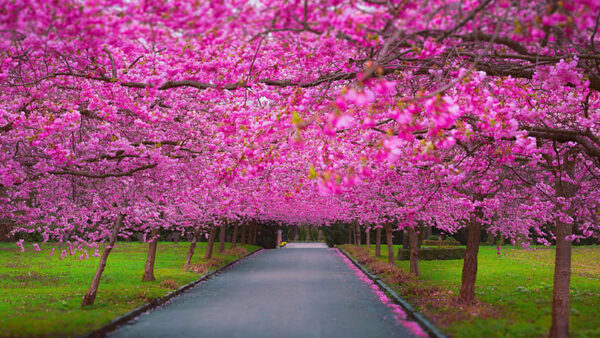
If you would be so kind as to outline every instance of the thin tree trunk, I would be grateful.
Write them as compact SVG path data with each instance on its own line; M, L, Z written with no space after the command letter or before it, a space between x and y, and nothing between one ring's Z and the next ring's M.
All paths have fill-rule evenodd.
M572 224L562 222L556 219L556 244L555 265L552 312L552 323L549 336L552 338L561 338L569 336L570 297L571 254L571 242L565 239L572 234Z
M231 247L232 249L236 247L237 243L238 232L239 224L240 223L236 222L234 224L233 234L232 236Z
M189 269L191 265L191 261L195 251L196 243L201 233L201 229L199 226L194 233L188 252L185 264L184 265L184 270L188 270Z
M241 233L241 241L240 239L241 244L247 244L247 226L245 222L242 224Z
M156 228L151 231L150 237L151 235L151 241L149 244L149 248L143 276L142 281L155 281L154 272L154 268L156 256L158 241L159 230L160 229Z
M253 239L253 245L257 245L257 239L258 241L257 236L258 238L259 225L257 224L255 224Z
M370 249L370 227L368 227L365 229L366 243L366 248L369 249Z
M392 229L390 224L385 224L386 239L387 243L388 253L388 263L393 264L394 264L394 257L393 246L392 233Z
M467 238L467 244L462 273L462 279L460 293L460 300L465 303L471 303L475 301L475 287L478 265L478 259L477 259L480 241L481 224L479 218L482 214L481 208L477 207L476 211L470 215Z
M205 258L208 259L212 258L213 250L216 234L217 229L216 226L213 225L211 228L209 236L209 240L207 246L205 254Z
M355 230L356 242L355 244L359 247L361 246L362 242L360 227L358 224L355 224Z
M93 278L89 289L84 296L82 303L82 307L93 305L96 297L101 276L103 272L106 265L107 259L114 246L120 229L123 223L124 215L118 215L112 230L111 236L109 242L104 251L102 255L97 269Z
M408 227L407 231L408 235L410 251L410 273L417 276L419 275L418 264L418 249L419 251L418 235L413 227Z
M251 223L248 228L248 244L254 245L253 244L253 239L254 229L254 225L255 224Z
M377 227L376 230L376 246L375 255L376 257L380 257L381 255L381 227Z
M350 224L348 224L348 243L349 245L352 244L352 229Z
M402 248L405 249L409 249L409 242L408 231L406 230L404 230L402 236Z
M225 250L226 224L222 224L221 227L219 235L219 246L218 251L219 253L223 253Z
M251 238L251 243L252 245L256 245L256 240L258 227L256 223L253 223L251 227L251 234L250 232Z

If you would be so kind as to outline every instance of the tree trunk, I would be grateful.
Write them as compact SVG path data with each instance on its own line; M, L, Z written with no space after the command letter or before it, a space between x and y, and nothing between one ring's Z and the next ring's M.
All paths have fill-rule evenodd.
M241 233L241 241L240 239L241 244L247 244L247 226L245 222L242 224Z
M248 243L252 245L253 245L254 227L255 226L252 222L249 226L248 231Z
M237 243L238 232L239 224L240 223L236 222L234 224L233 234L232 236L231 247L232 249L236 247Z
M368 226L365 230L366 244L367 249L370 249L370 229Z
M212 226L210 232L209 236L209 240L207 246L205 254L205 258L208 259L212 258L213 250L216 234L217 229L216 226Z
M191 265L191 261L195 251L196 243L201 233L201 229L199 226L194 233L188 252L185 264L184 265L184 270L188 270L189 269Z
M572 234L572 224L562 222L556 219L556 244L555 265L552 312L552 323L549 336L552 338L561 338L569 336L570 294L571 258L571 242L565 239Z
M362 243L362 239L360 227L357 223L355 226L355 232L356 240L356 245L360 247Z
M218 251L219 253L223 253L225 250L225 242L226 228L226 224L222 224L221 227L219 235L219 247Z
M478 264L478 259L477 259L480 241L481 224L479 219L482 215L481 207L477 207L475 212L471 213L468 227L467 244L462 273L462 279L460 293L460 300L465 303L473 303L475 300L475 287Z
M388 263L393 264L394 264L394 253L393 248L392 233L392 229L390 224L385 224L385 229L386 237L388 252Z
M255 222L252 226L251 236L252 240L251 243L252 245L256 245L257 238L258 226Z
M258 237L259 226L257 223L255 226L254 236L253 240L254 238L253 244L256 245L257 245Z
M112 230L111 236L109 242L100 258L100 262L93 278L89 289L85 295L82 302L82 307L93 305L96 297L101 276L103 272L106 265L107 259L114 246L120 229L123 223L124 215L118 215Z
M349 245L352 244L352 229L350 224L348 224L348 243Z
M409 240L408 231L406 230L404 230L402 236L403 234L402 241L402 248L405 249L409 249L410 245L409 244Z
M150 238L151 236L151 241L149 244L149 248L145 265L145 268L143 276L142 281L155 281L154 272L154 268L155 262L158 243L159 230L160 229L156 228L151 231Z
M419 251L418 235L413 227L409 227L407 230L410 250L410 273L416 276L420 275L419 274L418 265L418 249Z
M376 246L375 255L376 257L380 257L381 255L381 227L377 227L376 230Z

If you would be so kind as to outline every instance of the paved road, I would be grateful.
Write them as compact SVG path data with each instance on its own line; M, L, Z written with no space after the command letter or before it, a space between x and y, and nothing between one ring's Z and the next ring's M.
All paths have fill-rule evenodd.
M166 305L140 317L137 321L114 332L111 336L120 337L410 337L409 331L395 319L391 310L379 300L372 290L353 273L335 251L321 247L292 246L284 249L262 251L242 261L220 274L188 291Z

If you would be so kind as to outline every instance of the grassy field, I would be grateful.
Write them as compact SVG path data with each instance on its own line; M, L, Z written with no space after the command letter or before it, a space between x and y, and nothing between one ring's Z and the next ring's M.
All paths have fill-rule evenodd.
M448 334L458 337L540 337L546 335L550 329L553 275L554 249L541 247L531 251L504 246L499 256L496 247L485 246L480 248L476 296L485 305L465 310L473 312L450 323L436 320L436 316L445 311L451 312L455 304L451 301L445 306L437 306L428 309L418 305L420 302L399 285L393 286L408 299L413 298L413 303L417 303L417 308L434 319ZM586 247L574 247L572 260L573 266L571 285L571 336L576 337L600 337L600 246L588 246ZM419 261L420 283L454 296L459 292L462 267L462 260L450 260L446 261ZM409 270L409 261L400 261L396 264L405 271ZM387 246L382 246L382 261L387 261ZM374 256L374 245L370 253ZM452 297L440 297L446 300Z
M95 305L84 309L80 306L82 298L88 288L98 263L98 258L92 256L93 250L89 250L89 259L79 261L80 253L60 260L59 255L63 248L57 249L54 255L50 257L50 250L57 245L43 244L40 252L34 251L31 244L25 243L26 253L21 253L14 243L0 243L0 336L71 336L84 334L100 327L117 317L200 277L199 273L182 271L189 244L184 242L177 243L163 242L159 243L155 267L156 282L141 282L147 252L148 244L118 242L110 256L101 281ZM214 258L208 263L203 257L206 243L198 243L193 261L197 271L209 266L212 270L236 259L246 252L258 249L258 247L248 245L243 248L220 255L215 252Z

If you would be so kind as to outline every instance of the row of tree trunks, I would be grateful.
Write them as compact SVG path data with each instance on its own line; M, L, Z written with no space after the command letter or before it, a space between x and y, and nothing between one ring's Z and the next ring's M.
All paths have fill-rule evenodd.
M89 288L82 301L82 306L86 306L93 305L96 297L101 277L106 266L107 260L115 244L125 216L120 214L115 221L109 241L100 259L100 261ZM147 256L142 277L142 281L155 281L154 272L160 229L156 228L151 231ZM189 269L193 255L194 255L197 242L202 232L202 228L198 227L195 231L188 252L184 266L185 270ZM216 237L217 227L213 226L210 231L208 244L206 249L205 258L212 258L214 245ZM220 230L219 239L219 252L225 252L225 243L226 225L222 225ZM251 232L248 236L252 244L256 244L256 240L258 228L256 224L252 224L251 228ZM235 223L232 241L232 248L236 247L239 224ZM247 227L243 223L241 243L245 244L246 240L246 231Z
M120 214L116 218L109 241L109 242L101 256L99 264L93 278L89 289L84 296L82 303L82 307L93 305L96 297L101 276L105 268L107 261L107 259L114 246L120 229L123 223L124 215Z
M250 245L256 245L257 239L258 226L257 223L254 222L250 224L249 229L248 240Z

